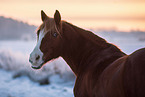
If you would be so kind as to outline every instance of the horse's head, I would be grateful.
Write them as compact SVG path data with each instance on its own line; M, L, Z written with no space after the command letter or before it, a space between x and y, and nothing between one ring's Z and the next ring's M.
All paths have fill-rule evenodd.
M44 64L52 59L59 57L61 52L62 45L61 41L62 41L61 31L62 33L61 21L61 17L59 11L56 10L55 15L54 13L54 18L49 18L42 10L41 13L41 18L43 22L38 29L37 34L37 42L36 46L30 55L29 61L31 62L32 66L32 68L37 69L41 68L43 65Z

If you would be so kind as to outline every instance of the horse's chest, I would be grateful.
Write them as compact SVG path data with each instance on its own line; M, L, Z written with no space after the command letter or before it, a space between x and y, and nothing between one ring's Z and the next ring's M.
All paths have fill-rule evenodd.
M74 91L75 97L94 97L91 95L93 95L92 91L93 93L93 81L91 80L89 75L84 75L86 76L77 77L76 83L75 84Z

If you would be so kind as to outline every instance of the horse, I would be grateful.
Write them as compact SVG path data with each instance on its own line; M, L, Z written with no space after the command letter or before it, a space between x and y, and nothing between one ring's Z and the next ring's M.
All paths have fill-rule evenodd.
M145 97L145 48L136 51L129 55L128 55L123 52L116 46L108 42L104 39L96 35L92 31L85 30L72 24L67 22L68 21L61 20L61 16L58 10L55 11L54 18L48 17L42 9L41 14L42 24L38 27L37 34L37 42L36 46L30 55L29 61L31 62L33 69L39 69L47 62L57 58L61 57L65 60L72 70L76 76L76 79L74 89L74 96L77 97Z

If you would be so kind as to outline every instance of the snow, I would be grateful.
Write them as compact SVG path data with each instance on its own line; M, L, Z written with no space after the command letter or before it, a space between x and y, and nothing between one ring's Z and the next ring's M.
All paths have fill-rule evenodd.
M75 81L75 77L71 70L64 60L61 57L55 60L45 64L41 69L37 70L31 69L31 65L28 61L29 55L33 49L37 42L33 41L0 41L0 97L73 97L73 89ZM117 33L113 34L109 33L95 33L98 35L106 39L107 41L116 45L127 54L131 54L134 51L145 46L145 42L144 41L140 41L140 37L138 37L132 33L128 34L124 33L123 34ZM144 37L143 35L140 36Z
M4 69L0 69L0 92L0 97L57 97L59 94L59 97L65 97L63 96L73 97L73 88L75 77L69 70L71 70L69 68L67 69L63 64L65 64L62 61L62 59L59 59L54 62L49 63L45 65L42 69L38 70L31 69L30 64L26 62L24 61L26 61L25 57L18 53L14 53L10 51L9 51L4 50L0 51L0 67ZM50 84L48 85L40 85L39 83L46 79L48 79L48 80ZM56 63L60 63L59 64L61 67L62 68L55 68L58 67ZM61 65L61 61L63 63Z
M35 83L30 80L25 76L19 77L21 78L13 79L12 77L12 73L1 69L0 72L1 79L0 80L1 85L0 86L0 97L58 97L59 94L59 97L65 97L65 96L69 97L73 97L72 89L73 83L74 82L64 82L66 83L62 82L64 81L56 82L51 83L53 84L42 86L37 83ZM60 81L58 80L63 80L59 77L61 76L56 75L52 77L49 78L53 81L54 79ZM61 84L62 83L64 84Z

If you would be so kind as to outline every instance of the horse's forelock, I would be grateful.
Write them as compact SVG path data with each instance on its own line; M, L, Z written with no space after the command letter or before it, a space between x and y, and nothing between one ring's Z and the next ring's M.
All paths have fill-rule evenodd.
M56 31L54 32L56 32L61 36L60 30L55 23L54 19L52 18L49 19L41 24L37 29L37 34L39 38L39 34L42 29L43 29L45 33L50 32Z

